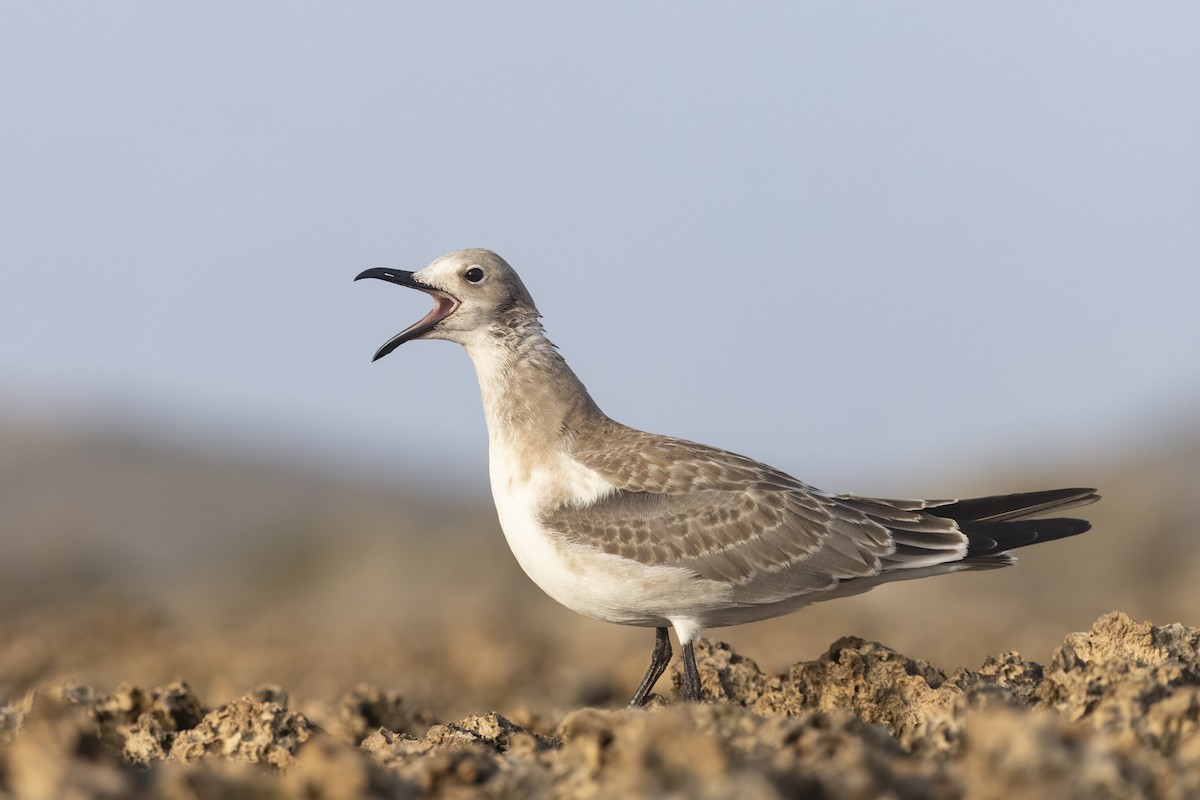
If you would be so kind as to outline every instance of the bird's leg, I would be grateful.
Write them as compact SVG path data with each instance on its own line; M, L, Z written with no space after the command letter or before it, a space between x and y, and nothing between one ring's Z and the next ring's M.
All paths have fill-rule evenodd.
M629 704L629 708L638 708L644 705L651 690L666 669L672 656L672 652L667 627L657 627L656 632L656 640L650 665L646 673Z
M701 682L695 658L692 641L682 644L684 669L683 680L680 690L682 698L685 702L700 702Z

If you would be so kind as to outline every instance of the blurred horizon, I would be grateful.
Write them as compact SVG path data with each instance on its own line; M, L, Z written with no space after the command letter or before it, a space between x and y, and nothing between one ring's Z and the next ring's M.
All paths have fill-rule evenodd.
M487 476L487 439L479 410L480 435L474 452L391 449L390 443L361 439L348 441L271 420L183 414L140 400L136 403L96 403L76 407L61 402L8 397L0 402L0 431L7 435L24 430L36 437L137 443L166 453L223 458L242 463L256 463L339 480L363 481L381 488L398 487L449 500L462 496L473 502L491 502ZM899 492L932 497L958 487L945 485L992 474L1014 474L1027 465L1035 475L1062 470L1065 479L1081 484L1089 483L1087 465L1099 463L1118 468L1123 460L1169 450L1174 444L1200 438L1200 418L1186 399L1162 403L1118 432L1106 431L1075 439L1067 437L1048 448L1042 435L1034 431L1013 435L1006 444L968 442L936 448L936 454L914 453L911 464L881 465L864 450L801 470L800 446L790 453L786 442L776 443L774 461L746 452L825 490L882 495ZM996 485L994 492L1023 491L1037 487ZM816 473L830 477L825 483L813 479Z

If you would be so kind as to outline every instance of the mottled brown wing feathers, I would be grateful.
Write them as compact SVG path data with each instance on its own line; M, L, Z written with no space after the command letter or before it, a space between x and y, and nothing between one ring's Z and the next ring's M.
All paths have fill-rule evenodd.
M709 579L731 583L739 603L765 603L836 585L840 580L876 574L894 548L888 528L861 511L810 488L794 478L744 457L690 442L623 429L585 438L589 443L605 442L603 450L592 450L578 440L573 456L618 487L615 492L585 506L568 505L546 510L541 520L550 531L605 552L656 565L686 567Z

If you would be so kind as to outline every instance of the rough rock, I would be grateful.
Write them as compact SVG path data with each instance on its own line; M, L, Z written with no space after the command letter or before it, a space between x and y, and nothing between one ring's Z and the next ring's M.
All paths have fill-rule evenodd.
M377 729L384 728L394 733L412 736L423 735L436 721L432 716L421 710L412 707L399 693L388 691L376 686L360 684L341 698L337 706L335 722L330 726L330 732L354 744L358 744Z
M288 695L281 688L271 686L261 688L251 695L236 700L205 715L194 728L182 731L175 738L168 755L172 759L187 762L215 755L237 760L283 768L291 765L298 748L319 729L302 714L288 710Z

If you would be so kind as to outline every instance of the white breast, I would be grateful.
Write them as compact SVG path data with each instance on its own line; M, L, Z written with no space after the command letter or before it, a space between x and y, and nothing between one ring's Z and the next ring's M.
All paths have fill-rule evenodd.
M494 500L505 537L520 566L539 587L558 602L581 614L613 623L644 626L663 626L697 618L700 625L707 612L729 605L731 590L722 584L702 579L688 569L647 565L565 540L562 536L542 527L538 512L547 503L575 502L583 506L611 492L615 488L598 474L575 461L565 453L548 454L536 464L522 463L512 448L492 440L490 454L490 476Z

